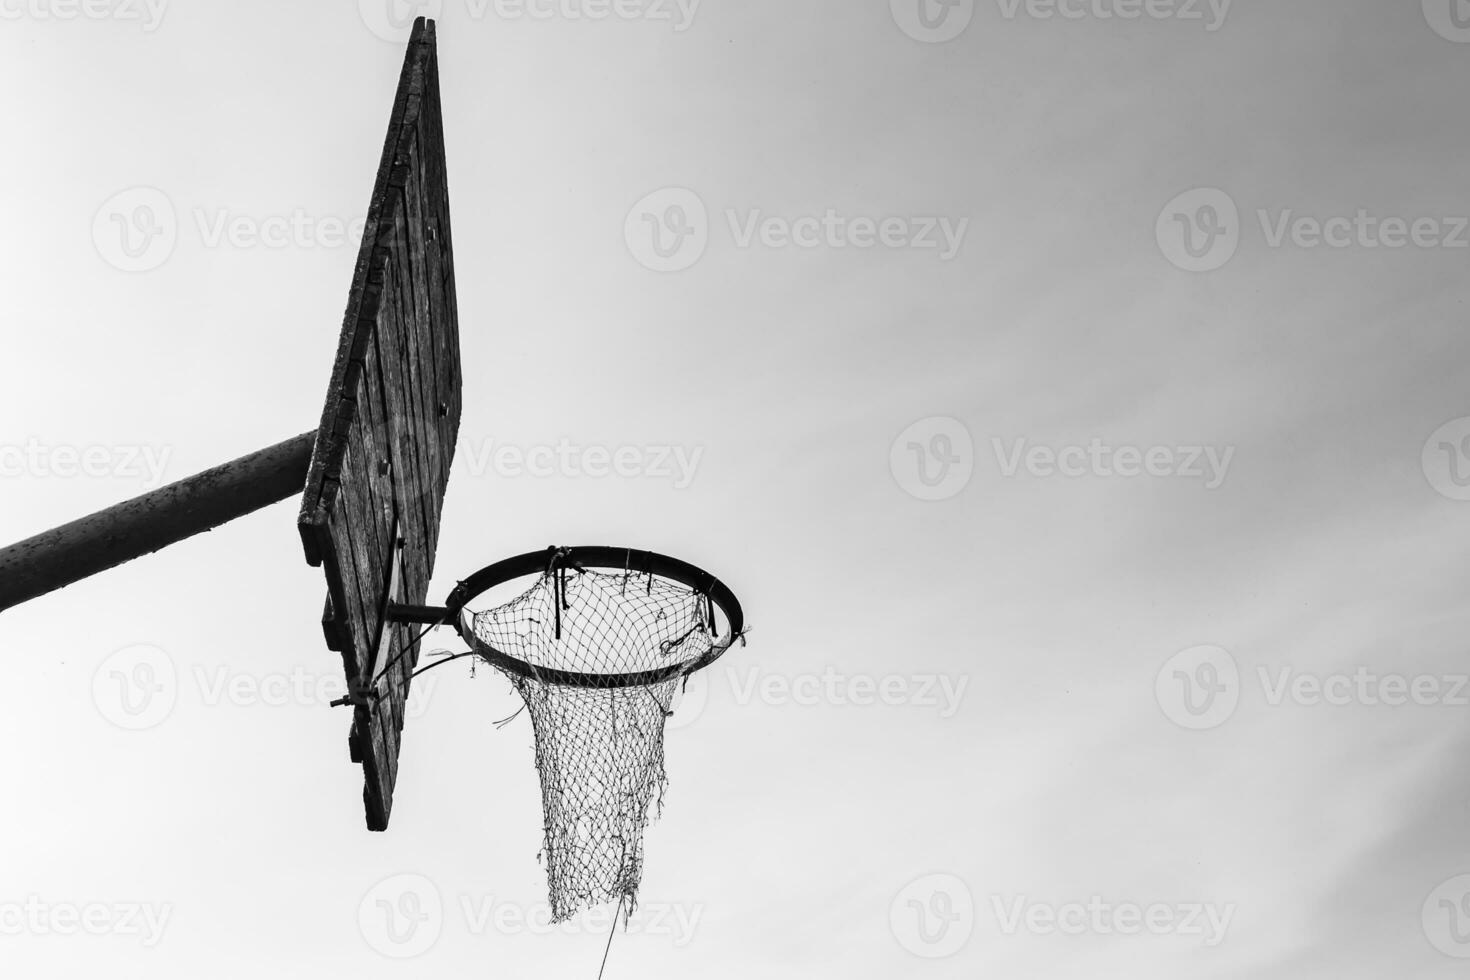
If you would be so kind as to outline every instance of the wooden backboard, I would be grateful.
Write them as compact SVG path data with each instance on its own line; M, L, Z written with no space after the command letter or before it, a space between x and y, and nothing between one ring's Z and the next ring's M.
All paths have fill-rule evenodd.
M420 651L411 645L424 627L386 622L387 603L424 604L434 564L443 498L455 451L461 412L461 374L451 234L434 23L419 17L410 38L370 204L323 416L309 469L299 524L308 562L325 568L329 595L323 622L328 647L340 653L355 704L349 743L351 758L364 767L366 820L370 830L385 830L390 819L410 678Z

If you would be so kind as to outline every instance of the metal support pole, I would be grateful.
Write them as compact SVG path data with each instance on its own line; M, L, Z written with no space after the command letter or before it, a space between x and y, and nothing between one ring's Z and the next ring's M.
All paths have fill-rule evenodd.
M388 621L401 624L428 625L450 625L451 613L447 607L390 603L387 608L386 617Z
M43 533L0 550L0 610L7 609L301 493L317 433L312 431Z

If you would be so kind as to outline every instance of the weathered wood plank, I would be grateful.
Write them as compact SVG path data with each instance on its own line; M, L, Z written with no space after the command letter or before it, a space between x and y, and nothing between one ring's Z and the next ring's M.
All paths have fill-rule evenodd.
M441 502L432 484L426 482L428 451L424 437L425 385L429 383L417 366L421 327L414 311L410 266L401 253L394 255L391 265L399 287L394 296L400 342L397 369L401 382L403 411L399 419L401 435L398 446L402 453L401 499L409 502L416 515L414 519L426 542L421 554L415 556L411 578L415 586L427 586L429 562L423 559L437 548L437 513ZM402 233L401 241L407 242L407 227L402 208L395 210L395 229Z
M371 679L380 614L395 554L394 519L403 541L402 599L419 604L426 602L437 546L442 503L461 415L459 352L435 37L432 23L420 19L410 40L374 185L322 421L315 445L299 522L307 560L324 565L330 589L323 630L340 652L350 679ZM364 806L370 829L385 829L391 812L405 707L419 651L408 649L419 629L384 625L391 660L380 699L356 706L350 744L352 757L364 767Z

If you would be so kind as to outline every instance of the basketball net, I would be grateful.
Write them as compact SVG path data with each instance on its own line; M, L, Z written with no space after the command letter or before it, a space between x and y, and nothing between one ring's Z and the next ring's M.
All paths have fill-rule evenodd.
M735 637L717 637L709 598L679 584L644 574L553 568L523 594L504 605L475 614L465 609L466 634L482 656L486 647L532 665L531 677L502 669L524 700L532 721L545 821L544 860L554 923L564 921L583 909L620 899L631 916L643 871L643 839L653 803L660 815L666 786L663 739L674 696L688 672L650 683L629 683L617 675L660 673L686 663L691 669L714 651L723 652ZM608 677L605 685L575 686L549 682L538 671L557 671Z

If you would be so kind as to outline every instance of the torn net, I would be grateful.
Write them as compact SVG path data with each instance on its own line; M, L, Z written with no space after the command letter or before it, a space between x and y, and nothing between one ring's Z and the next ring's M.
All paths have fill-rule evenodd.
M660 812L666 781L662 736L675 693L687 673L678 671L670 679L628 686L572 686L547 682L537 669L612 676L693 667L708 655L729 646L730 636L714 640L713 610L708 597L679 584L637 573L607 573L573 568L542 576L532 588L507 604L472 615L473 634L478 642L533 666L529 678L500 667L521 694L532 719L546 830L543 854L554 921L560 922L588 907L623 898L631 915L642 874L644 832L655 800Z

